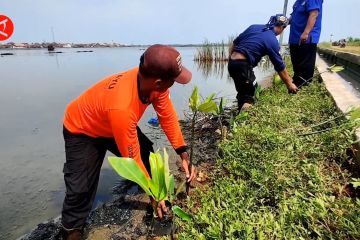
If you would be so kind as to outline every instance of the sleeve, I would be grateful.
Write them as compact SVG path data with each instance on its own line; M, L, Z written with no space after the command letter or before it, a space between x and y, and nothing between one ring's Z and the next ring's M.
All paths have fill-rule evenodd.
M268 43L267 50L270 60L274 66L275 70L278 72L282 71L285 69L285 65L282 58L280 54L280 48L279 43L278 43L276 38L273 39Z
M159 119L161 126L170 142L173 147L178 155L186 151L186 147L181 130L179 125L178 118L172 103L170 99L170 93L169 89L164 93L157 98L152 103L155 110Z
M323 0L308 0L306 8L307 12L309 12L315 10L320 11Z
M148 178L150 177L145 167L141 158L140 149L137 133L136 127L137 125L137 121L134 113L130 111L128 112L123 111L119 110L110 110L108 114L109 115L109 119L114 136L117 145L120 152L123 157L133 158Z

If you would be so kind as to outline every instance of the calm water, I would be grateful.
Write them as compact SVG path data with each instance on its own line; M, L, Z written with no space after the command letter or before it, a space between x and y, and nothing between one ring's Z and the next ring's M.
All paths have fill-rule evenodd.
M69 102L90 86L105 76L131 68L137 65L143 50L139 48L119 48L115 49L96 49L91 53L76 53L76 49L60 49L63 53L50 55L44 50L13 50L14 56L0 57L0 189L1 194L0 203L0 240L15 239L30 231L39 223L60 215L64 191L62 168L64 160L64 144L62 136L62 121L64 109ZM190 95L192 88L197 85L201 94L205 96L213 92L218 92L220 96L235 99L235 89L232 82L227 75L227 67L205 70L195 64L192 60L195 52L195 48L178 48L182 55L184 63L193 73L193 80L190 84L183 86L176 84L171 88L171 96L180 119L187 108L187 99ZM111 196L111 189L119 179L104 161L95 205L108 200ZM141 120L140 127L160 148L158 131L151 128L146 123L149 118L156 115L150 106ZM259 81L272 73L257 69L256 74Z

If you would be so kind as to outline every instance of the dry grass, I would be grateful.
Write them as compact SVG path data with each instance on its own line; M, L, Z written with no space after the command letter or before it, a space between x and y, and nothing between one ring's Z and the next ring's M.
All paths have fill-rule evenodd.
M331 46L330 48L337 51L340 51L352 53L359 55L360 55L360 46L346 46L345 48L341 48L336 46Z
M348 45L344 48L341 48L337 46L332 46L329 44L322 43L318 45L321 46L319 47L326 48L334 50L343 52L347 52L355 54L360 55L360 46L354 46Z

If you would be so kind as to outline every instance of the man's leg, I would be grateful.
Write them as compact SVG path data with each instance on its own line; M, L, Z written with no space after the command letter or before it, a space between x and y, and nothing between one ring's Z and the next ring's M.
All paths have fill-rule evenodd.
M66 188L66 194L63 205L62 214L62 225L65 230L82 229L91 210L96 193L101 166L105 155L106 150L96 143L95 139L82 134L73 134L64 128L65 151L66 155L66 162L63 169Z
M305 66L304 73L305 79L309 79L313 77L315 68L316 56L317 49L317 45L315 44L308 44L307 49L306 63L308 63ZM309 82L311 82L310 80Z
M299 86L305 82L305 80L307 80L313 77L315 67L316 55L316 51L317 45L315 44L300 44L302 45L291 44L290 47L290 52L294 73L293 79L295 86Z
M237 91L238 109L240 110L245 103L251 104L255 104L255 91L257 85L255 81L255 76L253 71L246 61L240 60L230 60L229 63L228 68L230 76L232 77L234 81L235 87Z

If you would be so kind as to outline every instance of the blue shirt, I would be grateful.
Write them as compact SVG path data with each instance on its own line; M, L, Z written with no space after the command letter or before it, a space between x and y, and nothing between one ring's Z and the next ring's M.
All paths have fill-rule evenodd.
M291 18L291 23L289 41L290 44L299 44L301 35L305 29L307 24L310 11L318 10L319 14L312 30L309 34L308 43L313 43L317 44L319 42L321 30L322 14L322 8L323 0L296 0L293 6L293 11L291 15L292 19Z
M267 29L265 25L252 25L238 36L234 41L234 51L241 53L245 55L250 65L254 67L258 65L259 62L263 56L268 55L275 68L277 72L284 70L285 68L282 58L280 54L280 48L275 32L271 29Z

